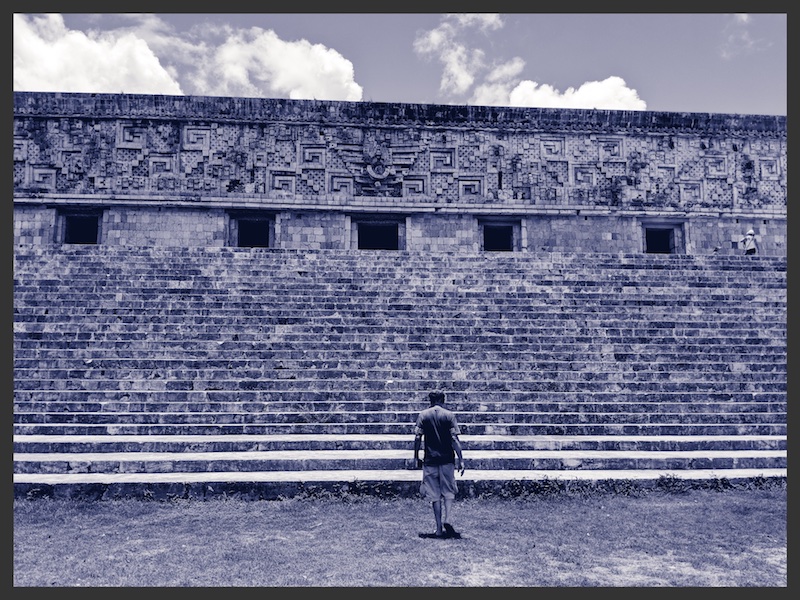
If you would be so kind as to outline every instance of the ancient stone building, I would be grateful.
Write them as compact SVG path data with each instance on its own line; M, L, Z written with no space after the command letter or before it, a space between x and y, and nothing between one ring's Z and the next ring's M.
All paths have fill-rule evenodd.
M14 93L14 181L15 241L23 243L59 243L81 234L102 245L261 246L289 249L339 249L376 247L414 251L507 250L522 252L664 252L680 254L736 253L741 235L753 227L763 254L786 255L786 118L772 116L573 110L124 95Z
M266 498L315 485L379 484L413 491L421 474L408 468L413 421L431 389L444 389L461 419L468 468L463 490L468 494L511 481L562 479L653 481L786 478L786 117L775 116L485 107L104 94L14 93L14 482L17 495L204 495L226 491ZM756 233L759 254L745 257L739 241L750 228Z

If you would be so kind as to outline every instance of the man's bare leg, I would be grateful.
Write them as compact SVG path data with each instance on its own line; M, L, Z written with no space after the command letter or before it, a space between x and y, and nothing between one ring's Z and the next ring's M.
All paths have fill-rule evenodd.
M449 518L452 513L453 498L443 498L443 523L451 523L450 518Z
M435 519L436 523L436 535L440 537L443 533L442 518L442 505L441 501L432 501L432 505Z

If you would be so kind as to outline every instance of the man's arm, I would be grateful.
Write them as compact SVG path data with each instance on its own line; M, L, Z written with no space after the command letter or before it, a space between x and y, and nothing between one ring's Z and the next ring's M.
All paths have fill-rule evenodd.
M456 465L456 469L463 475L465 470L462 447L460 441L456 432L451 430L452 445L457 457Z
M414 441L414 464L415 468L419 468L422 466L419 457L419 451L421 447L421 443L422 433L416 433Z

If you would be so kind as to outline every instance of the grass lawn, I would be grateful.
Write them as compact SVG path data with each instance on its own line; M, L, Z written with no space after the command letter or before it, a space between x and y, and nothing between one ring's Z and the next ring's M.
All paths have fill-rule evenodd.
M497 497L456 499L452 522L462 539L422 539L419 534L433 532L433 514L428 503L418 498L336 497L254 501L225 499L156 501L134 500L83 501L44 499L14 501L14 587L73 586L112 587L316 587L496 587L664 587L787 586L787 502L785 485L761 489L649 491L632 494L557 495L510 498Z

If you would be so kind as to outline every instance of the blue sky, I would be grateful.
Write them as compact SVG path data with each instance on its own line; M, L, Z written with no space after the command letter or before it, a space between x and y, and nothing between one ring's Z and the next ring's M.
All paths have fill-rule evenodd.
M492 105L785 115L787 111L787 13L597 13L542 14L538 13L389 13L279 14L107 13L97 14L15 13L13 17L13 89L19 91L97 92L260 97L360 101Z

